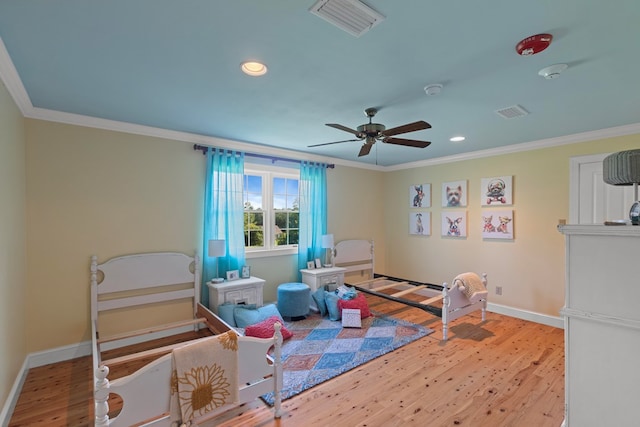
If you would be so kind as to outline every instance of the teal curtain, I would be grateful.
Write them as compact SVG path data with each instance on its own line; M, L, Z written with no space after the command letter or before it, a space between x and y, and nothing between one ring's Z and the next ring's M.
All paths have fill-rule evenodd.
M203 252L202 286L201 301L207 306L209 293L206 283L216 276L218 266L220 277L226 277L226 272L230 270L240 270L245 263L244 226L243 195L244 153L214 148L209 148L207 155L207 163L205 188ZM214 258L208 256L208 242L212 239L225 239L226 254L224 257Z
M300 166L299 195L299 232L298 255L298 269L307 268L307 262L318 258L323 259L323 250L321 246L321 236L327 232L327 200L326 177L326 164L302 161Z

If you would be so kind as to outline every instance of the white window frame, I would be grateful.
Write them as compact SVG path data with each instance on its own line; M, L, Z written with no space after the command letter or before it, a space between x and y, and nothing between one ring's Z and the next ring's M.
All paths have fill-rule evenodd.
M298 245L276 246L272 246L273 234L275 219L275 214L273 208L273 179L276 177L300 180L300 175L299 170L281 167L262 165L245 165L244 175L253 175L262 177L262 189L263 209L264 215L263 222L264 226L263 235L266 243L264 248L257 248L245 247L245 257L248 259L275 256L290 255L294 255L298 253Z

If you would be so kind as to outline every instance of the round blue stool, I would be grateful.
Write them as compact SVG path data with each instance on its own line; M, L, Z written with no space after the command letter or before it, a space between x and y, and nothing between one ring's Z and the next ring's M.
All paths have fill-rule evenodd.
M291 318L298 317L304 317L309 313L310 301L310 290L309 286L303 283L285 283L279 285L277 289L277 307L282 316Z

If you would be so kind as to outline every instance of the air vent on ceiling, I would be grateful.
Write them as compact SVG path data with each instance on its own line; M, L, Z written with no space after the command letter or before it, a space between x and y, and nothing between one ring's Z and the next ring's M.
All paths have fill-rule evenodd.
M512 106L497 110L495 112L502 117L508 119L524 116L529 114L529 112L519 105Z
M385 17L358 0L319 0L310 8L310 12L322 18L343 30L357 37L363 34L384 20Z

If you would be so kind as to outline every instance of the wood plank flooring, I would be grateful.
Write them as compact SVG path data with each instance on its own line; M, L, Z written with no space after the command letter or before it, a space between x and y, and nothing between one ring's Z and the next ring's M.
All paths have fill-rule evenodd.
M563 330L487 312L487 320L483 323L478 312L452 322L448 341L443 343L440 319L419 309L367 295L371 309L436 329L434 333L283 402L283 417L278 420L273 419L272 410L259 400L236 408L203 426L261 426L399 426L514 426L559 427L563 420L564 396L564 335ZM91 357L83 357L30 370L9 426L93 426Z

